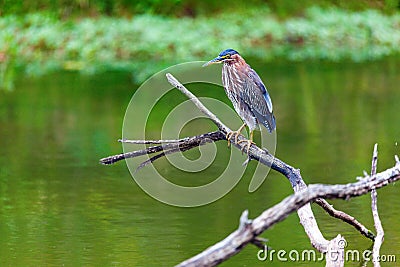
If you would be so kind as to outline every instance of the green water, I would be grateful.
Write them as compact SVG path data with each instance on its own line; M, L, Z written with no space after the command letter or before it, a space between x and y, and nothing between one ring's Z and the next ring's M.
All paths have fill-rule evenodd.
M243 210L248 209L252 218L293 192L290 185L283 176L272 171L259 190L250 194L247 190L251 176L247 174L230 193L214 203L198 208L181 208L165 205L153 199L143 192L132 179L124 162L111 166L103 166L98 163L99 158L121 152L122 148L116 141L120 136L125 109L137 86L131 83L130 75L125 73L112 73L96 76L84 76L72 73L60 73L38 78L19 78L13 92L0 92L0 266L171 266L199 252L225 237L238 226L238 219ZM277 156L290 164L300 168L306 183L350 183L365 170L369 171L373 143L379 143L380 154L378 169L382 170L393 165L393 156L400 153L399 147L396 142L400 142L399 106L400 100L400 62L393 59L378 62L329 64L316 62L304 64L250 62L267 84L273 100L277 122ZM400 221L400 202L398 185L391 185L378 191L379 209L386 235L381 254L395 254L399 260L400 233L397 227ZM268 245L277 250L312 249L295 213L267 231L262 236L269 239ZM345 236L351 249L366 250L372 244L346 224L328 216L317 206L313 206L320 228L327 239L340 234ZM364 196L347 201L332 201L336 208L344 210L357 218L369 228L373 228L370 209L370 196ZM309 266L314 264L299 262L259 262L256 256L258 249L249 246L222 266ZM190 89L198 96L214 97L228 103L223 90L210 90L200 85L191 85ZM225 164L224 155L230 153L225 142L218 142L218 157L207 172L219 173ZM155 164L168 173L177 175L188 184L199 176L178 172L163 159ZM198 134L215 129L212 124L200 119L182 134ZM162 114L148 125L151 138L158 137ZM186 99L177 92L172 92L170 98L177 102ZM169 106L160 106L159 112L170 110ZM359 266L358 262L347 266ZM251 161L250 169L256 165Z

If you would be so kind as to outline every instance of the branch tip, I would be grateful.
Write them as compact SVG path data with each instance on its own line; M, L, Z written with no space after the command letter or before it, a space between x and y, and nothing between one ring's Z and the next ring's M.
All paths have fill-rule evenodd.
M247 209L244 211L243 212L240 217L239 228L237 229L241 230L243 229L252 222L252 221L248 219L248 215L249 213Z
M375 143L374 146L373 156L376 157L378 156L378 143Z

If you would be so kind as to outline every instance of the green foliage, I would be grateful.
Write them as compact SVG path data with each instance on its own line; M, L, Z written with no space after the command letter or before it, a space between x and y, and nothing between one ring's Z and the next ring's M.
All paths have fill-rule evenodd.
M135 16L131 19L106 17L88 18L77 20L60 20L56 17L48 14L39 13L22 16L11 15L0 18L0 72L4 78L11 67L16 68L21 67L29 74L39 74L57 70L75 70L90 74L110 70L132 71L137 82L142 81L151 74L172 64L196 60L207 60L212 58L225 48L235 48L246 57L255 57L265 60L280 58L288 60L330 60L335 61L346 59L357 61L371 60L394 54L398 54L400 50L400 14L385 15L375 10L368 10L361 12L351 12L335 8L325 9L314 7L306 10L304 16L291 18L282 21L273 16L268 8L243 11L239 13L225 13L213 18L201 16L194 18L170 18L145 14Z
M194 0L86 0L38 0L34 1L14 0L2 0L0 3L0 15L19 14L23 14L41 11L53 12L63 18L82 16L99 16L103 15L120 17L121 16L129 16L146 13L147 14L155 14L165 16L180 17L184 16L193 17L204 15L216 14L236 11L245 8L256 8L267 5L271 8L272 12L282 17L286 17L301 14L308 8L317 4L323 8L333 6L340 8L356 11L361 11L370 8L379 9L388 13L392 13L399 10L399 0L393 0L304 0L300 1L286 0L248 0L244 1L238 0L223 1L207 0L198 1Z

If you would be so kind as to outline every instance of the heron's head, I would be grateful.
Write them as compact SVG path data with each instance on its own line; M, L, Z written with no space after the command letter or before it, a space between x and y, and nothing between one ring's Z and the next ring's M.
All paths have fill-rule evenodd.
M227 49L223 51L217 57L204 64L203 67L207 66L211 64L227 62L234 61L240 56L238 52L235 50L231 49Z

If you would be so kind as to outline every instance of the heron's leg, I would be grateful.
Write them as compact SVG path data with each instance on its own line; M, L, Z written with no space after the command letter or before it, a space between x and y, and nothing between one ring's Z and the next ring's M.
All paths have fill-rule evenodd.
M237 142L239 144L243 142L246 142L247 144L247 154L249 154L249 150L252 144L256 144L253 141L253 135L254 131L253 129L250 133L250 139L246 140L241 140ZM246 147L245 145L242 149L242 154L243 152Z
M246 125L245 123L236 131L232 131L226 134L226 138L228 142L228 146L229 148L231 141L230 143L230 139L234 136L235 136L235 143L238 143L238 137L241 133L241 132Z

